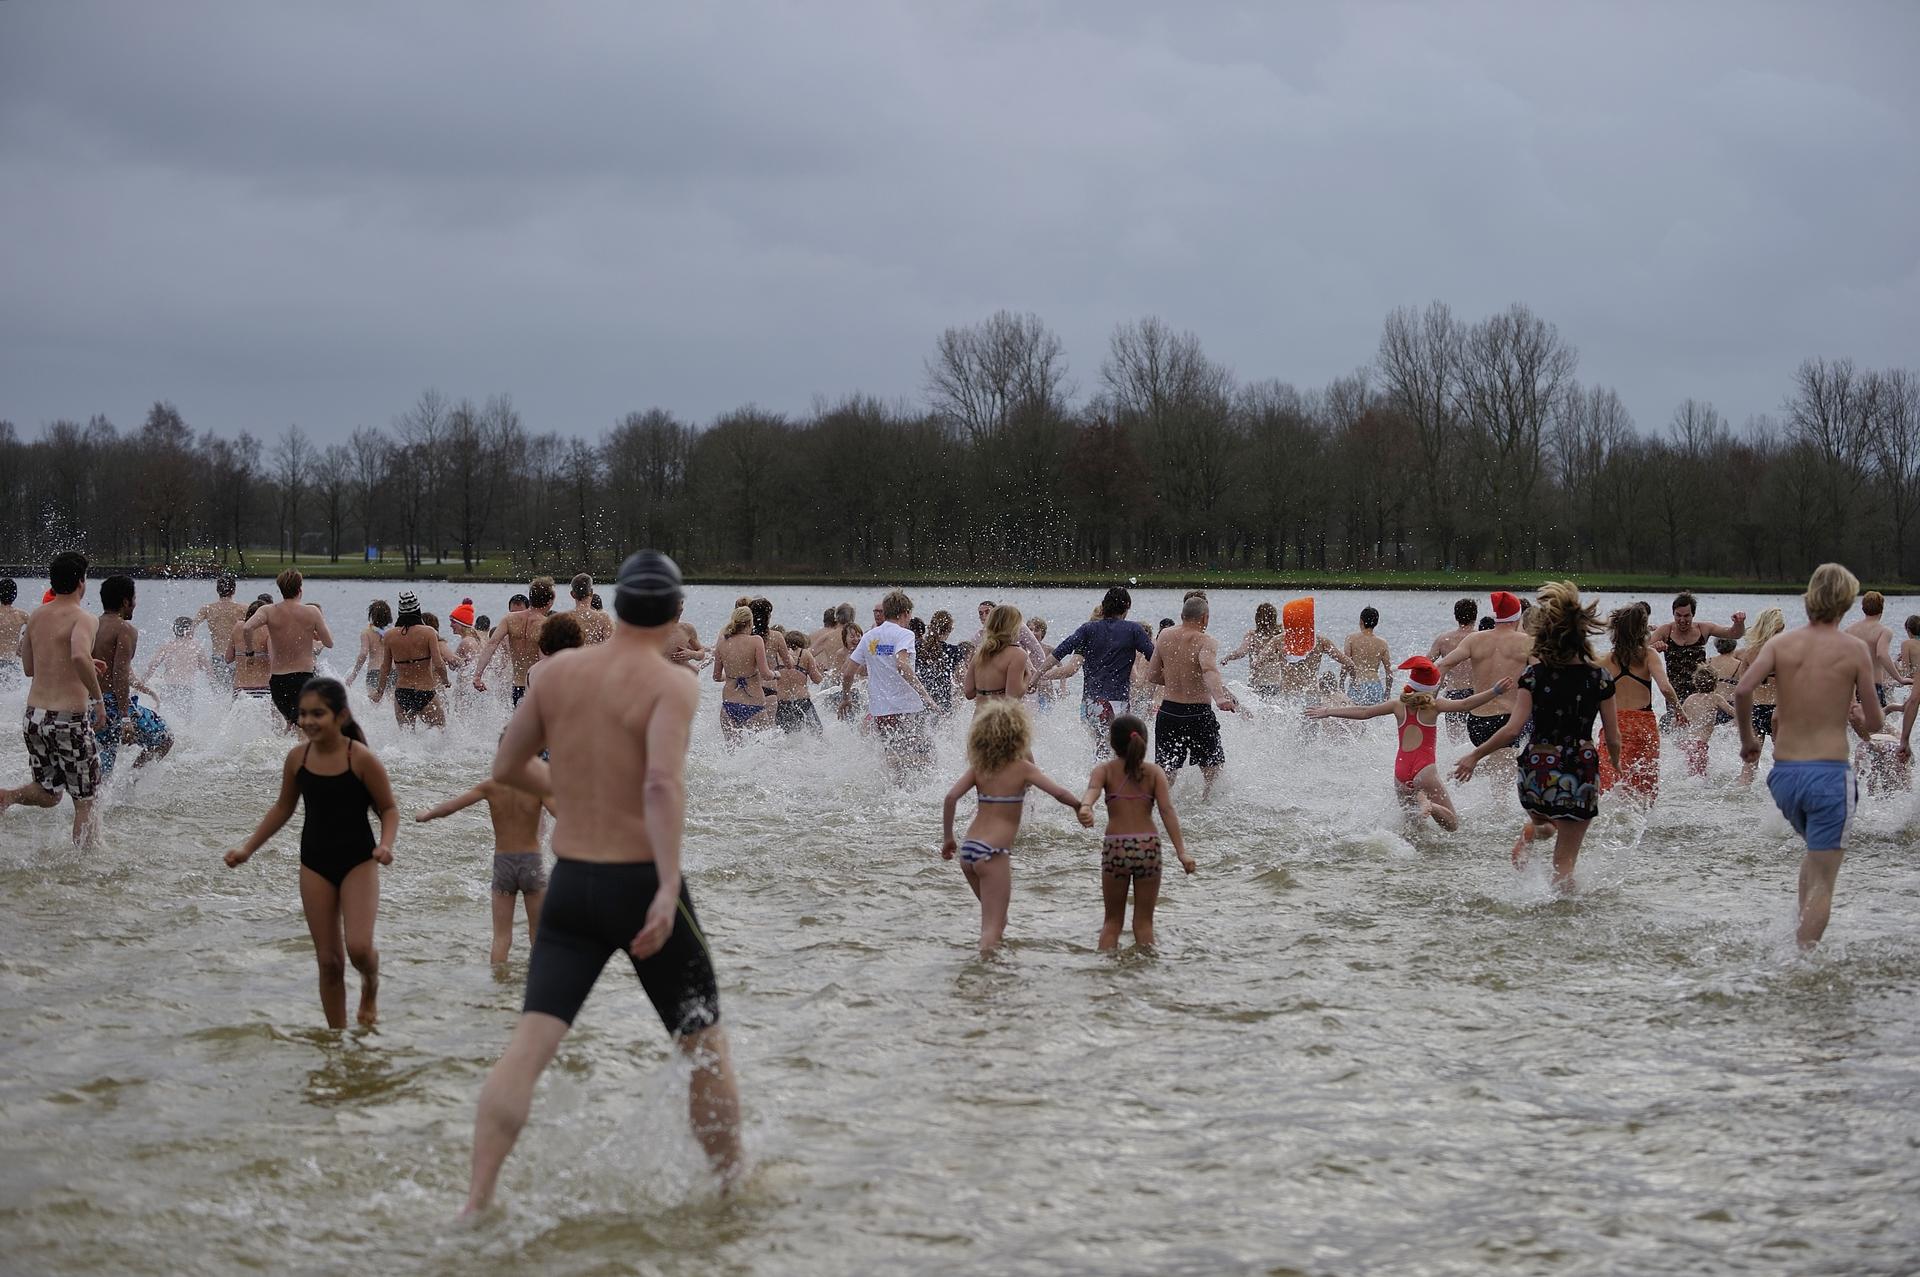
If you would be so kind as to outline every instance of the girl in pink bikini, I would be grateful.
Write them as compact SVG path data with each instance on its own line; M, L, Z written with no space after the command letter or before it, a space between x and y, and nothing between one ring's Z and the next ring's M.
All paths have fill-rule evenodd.
M1414 656L1397 667L1409 673L1400 697L1367 706L1316 706L1305 711L1310 719L1334 717L1358 721L1391 714L1396 720L1398 743L1394 772L1396 792L1415 820L1430 817L1442 828L1451 831L1458 829L1458 815L1436 766L1436 724L1441 713L1468 713L1509 691L1508 679L1463 700L1435 700L1442 678L1434 663L1425 656Z

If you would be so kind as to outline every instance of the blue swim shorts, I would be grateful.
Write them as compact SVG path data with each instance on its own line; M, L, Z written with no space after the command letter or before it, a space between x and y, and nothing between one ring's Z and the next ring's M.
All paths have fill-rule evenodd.
M1850 765L1842 760L1777 761L1768 775L1767 786L1782 814L1804 839L1808 851L1843 851L1848 830L1858 797L1858 786Z

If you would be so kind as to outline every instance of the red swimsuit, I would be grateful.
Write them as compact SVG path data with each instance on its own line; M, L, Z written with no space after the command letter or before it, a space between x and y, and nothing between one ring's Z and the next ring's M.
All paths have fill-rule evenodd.
M1416 711L1409 710L1408 719L1400 728L1400 746L1395 761L1395 780L1402 785L1410 785L1423 769L1436 763L1436 737L1432 727L1421 722ZM1406 734L1409 729L1419 731L1421 742L1411 749L1406 746Z

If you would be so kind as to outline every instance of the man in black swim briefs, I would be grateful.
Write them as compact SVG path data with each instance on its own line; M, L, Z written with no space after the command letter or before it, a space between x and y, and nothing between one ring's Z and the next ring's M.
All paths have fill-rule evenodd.
M608 642L549 655L500 740L492 778L552 800L557 816L551 844L557 856L530 961L523 1010L507 1049L486 1080L476 1115L469 1215L489 1207L501 1167L527 1120L535 1087L612 953L625 952L664 1026L693 1063L688 1109L695 1135L724 1183L742 1170L738 1102L708 946L681 870L687 747L699 696L698 682L668 658L681 639L675 620L683 591L678 567L664 555L642 550L622 564L613 603L617 623ZM543 746L552 752L551 766L536 758Z
M250 647L258 647L251 639L261 629L266 629L271 665L269 692L290 729L296 722L301 691L315 670L315 644L331 649L333 639L319 608L303 602L303 576L298 570L288 569L275 578L282 600L262 608L243 624L242 631Z

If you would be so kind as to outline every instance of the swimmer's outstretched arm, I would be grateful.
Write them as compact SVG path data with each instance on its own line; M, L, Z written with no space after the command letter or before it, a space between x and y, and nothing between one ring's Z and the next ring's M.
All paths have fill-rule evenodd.
M1075 809L1077 817L1083 827L1092 827L1091 801L1076 795L1050 777L1029 759L1026 766L1029 783L1045 792L1066 806Z
M299 750L290 750L284 760L282 782L280 793L252 834L241 847L230 850L223 857L228 868L237 867L248 860L287 823L295 809L298 797Z
M507 627L504 619L501 625L493 630L483 647L476 664L472 684L475 690L485 692L484 676L486 671L496 654L507 633Z
M416 823L424 823L447 816L471 806L486 798L484 782L459 795L419 812L415 816Z
M1477 692L1472 696L1456 700L1443 700L1435 701L1432 708L1441 713L1469 713L1511 690L1511 679L1502 678L1491 688Z
M1350 720L1364 720L1393 713L1399 701L1390 699L1370 705L1362 706L1313 706L1304 711L1305 717L1317 720L1332 717Z
M941 854L943 859L953 859L957 849L953 828L955 812L959 800L977 784L976 771L970 766L948 792L943 801L943 838Z

